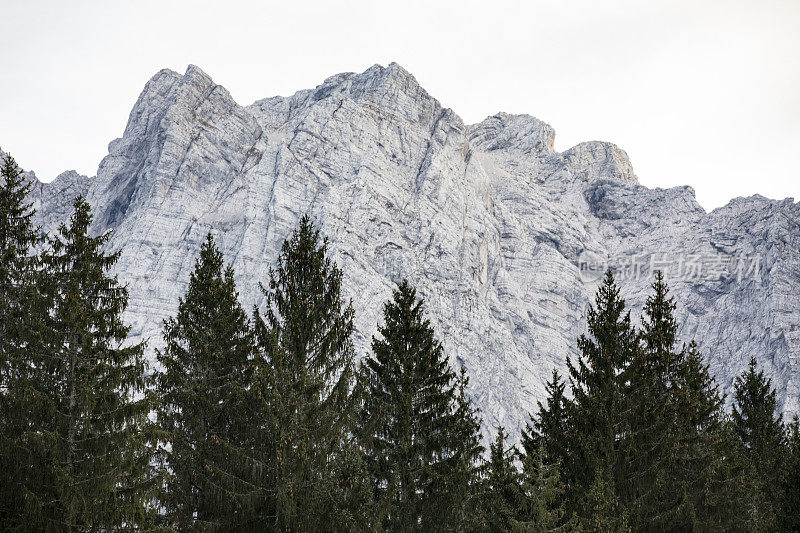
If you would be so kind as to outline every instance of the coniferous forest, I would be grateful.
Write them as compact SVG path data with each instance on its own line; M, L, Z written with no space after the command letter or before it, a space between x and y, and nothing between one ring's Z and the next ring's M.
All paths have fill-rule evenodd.
M0 529L11 531L96 531L125 530L246 531L800 531L800 429L797 418L784 421L777 410L776 392L751 355L749 369L736 380L734 397L726 402L696 345L677 340L676 303L660 273L656 275L640 320L631 317L611 271L607 272L588 311L587 333L577 339L578 357L567 359L567 375L552 372L545 397L524 428L490 428L496 437L487 450L480 443L481 418L467 394L469 376L464 368L453 368L413 286L403 280L386 303L368 354L357 354L352 342L355 307L341 295L345 273L331 260L326 239L306 216L282 247L274 267L259 280L266 304L245 310L239 300L233 271L208 234L175 315L164 322L155 365L147 362L144 345L127 342L129 328L122 319L128 297L124 284L110 273L123 251L105 250L109 235L91 236L91 207L78 197L71 218L52 235L44 236L34 223L28 183L11 157L3 161L0 201ZM522 434L519 446L512 445L511 435Z

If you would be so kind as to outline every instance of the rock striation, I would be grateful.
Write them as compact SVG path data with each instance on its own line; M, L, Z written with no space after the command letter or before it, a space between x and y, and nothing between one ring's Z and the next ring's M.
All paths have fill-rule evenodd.
M246 306L263 305L257 282L265 280L281 245L303 213L309 213L329 239L332 252L345 273L345 290L356 306L357 349L365 354L393 285L406 276L426 299L427 310L453 362L469 369L472 396L482 412L487 437L497 425L518 429L544 394L544 384L554 366L564 371L566 358L576 355L576 337L584 332L587 307L598 283L594 274L607 265L617 268L622 291L637 316L648 293L652 268L662 268L678 303L681 340L697 339L723 390L731 393L733 380L754 354L774 383L784 412L800 413L800 203L741 197L707 214L696 202L692 188L650 189L640 185L625 151L610 143L588 142L557 153L553 127L533 117L501 113L469 126L425 91L411 74L395 63L329 77L319 87L242 106L200 69L191 65L183 75L164 69L149 80L132 110L123 136L111 142L94 179L67 172L50 183L37 183L33 194L39 222L49 232L68 216L72 197L84 193L95 211L94 232L114 231L108 247L125 250L116 270L131 292L128 319L135 339L147 339L151 350L159 345L162 320L175 312L205 234L211 231L236 272L240 294Z

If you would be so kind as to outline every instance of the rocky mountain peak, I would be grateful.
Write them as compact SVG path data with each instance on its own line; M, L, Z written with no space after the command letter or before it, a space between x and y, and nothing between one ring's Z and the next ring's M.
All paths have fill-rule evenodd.
M523 153L534 155L549 155L554 153L555 130L548 124L530 115L514 115L501 112L485 119L478 124L469 126L469 138L472 145L481 150L489 151L500 150L517 150Z
M441 111L441 105L421 87L413 75L396 63L392 63L388 66L374 65L362 73L351 75L343 79L337 78L329 79L317 89L315 97L326 96L335 91L358 103L378 109L395 119L399 118L414 123L428 123L434 115Z
M553 127L531 116L500 113L467 128L454 112L444 108L404 69L395 63L329 77L318 87L241 106L203 71L191 65L183 75L163 69L148 82L133 108L123 136L112 142L95 179L68 175L34 190L38 221L48 231L67 218L72 197L86 193L96 215L93 231L115 230L108 247L124 251L115 271L130 289L130 307L125 317L132 326L132 340L149 339L151 350L159 345L162 320L175 312L206 232L214 233L227 261L234 267L244 306L264 304L258 288L301 215L308 213L330 239L330 250L345 273L344 290L357 306L355 344L360 355L366 354L395 280L408 278L426 301L426 309L455 365L464 365L471 375L470 392L481 410L487 435L498 425L519 429L544 395L544 385L554 367L565 372L565 359L576 355L576 338L585 331L585 317L595 286L579 265L587 251L618 269L620 287L636 315L649 291L651 266L663 270L678 304L681 342L696 339L724 392L730 393L733 380L754 353L776 387L785 412L800 412L800 205L750 197L707 214L697 203L691 188L651 189L640 185L626 152L614 144L593 140L556 153Z
M592 141L579 144L563 152L562 156L569 166L585 180L604 179L610 179L629 184L638 184L638 180L626 151L611 143L598 141Z

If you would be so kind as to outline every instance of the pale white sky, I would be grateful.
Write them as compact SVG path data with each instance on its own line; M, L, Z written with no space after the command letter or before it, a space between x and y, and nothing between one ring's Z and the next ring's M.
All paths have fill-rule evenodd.
M453 2L315 1L84 1L0 0L0 146L46 182L68 168L93 176L109 142L122 134L129 112L146 81L162 67L183 72L189 63L197 64L231 92L240 104L317 85L329 75L396 61L413 73L427 90L471 124L499 111L531 114L551 124L556 130L556 149L563 150L583 140L608 140L627 150L641 182L649 187L691 184L706 209L724 205L730 198L758 193L773 198L800 197L800 0L596 1L457 1Z

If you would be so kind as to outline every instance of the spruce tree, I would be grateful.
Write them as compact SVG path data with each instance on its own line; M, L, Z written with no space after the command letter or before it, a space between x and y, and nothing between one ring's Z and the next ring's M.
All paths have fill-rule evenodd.
M529 450L522 456L522 476L523 504L520 519L512 524L513 531L526 532L571 531L577 529L577 521L574 519L564 522L564 506L563 502L565 490L561 477L560 463L548 463L543 459L547 455L544 443L540 441L538 448Z
M323 524L322 529L352 532L373 530L374 515L381 512L374 505L371 479L369 469L357 440L352 436L347 436L329 461L328 471L315 491L324 499L316 504L320 516L316 523Z
M564 461L567 456L568 445L565 434L567 423L567 401L564 395L566 384L554 367L551 379L546 385L545 389L547 393L546 406L539 402L537 416L530 416L530 421L523 430L521 442L524 454L532 457L539 452L539 448L543 445L544 455L541 459L546 463L551 464Z
M19 440L22 453L21 472L16 486L25 502L23 527L36 529L75 530L133 528L147 525L153 518L150 504L156 488L152 462L152 428L147 417L153 406L143 353L144 344L125 345L129 329L120 318L128 303L127 289L108 273L120 256L120 252L107 254L102 250L110 235L88 236L92 218L89 206L82 197L77 197L69 224L60 227L42 258L44 268L38 281L48 304L48 313L37 326L39 338L31 350L30 362L19 374L19 385L28 400L18 405L26 422L25 429Z
M36 271L36 259L32 248L42 241L38 229L33 222L34 211L31 203L27 199L32 184L26 181L16 163L11 156L7 156L0 166L0 256L0 396L5 393L13 373L11 366L20 356L19 350L23 347L26 327L25 320L28 310L26 305L33 294L34 275Z
M780 514L782 531L800 531L800 423L795 415L793 421L787 425L786 434L787 455L784 469L781 476L781 482L783 491L782 508Z
M462 366L456 378L455 406L447 451L448 458L440 463L439 467L434 470L436 474L434 488L431 492L431 498L423 508L423 524L439 524L443 517L448 524L441 528L448 531L463 531L470 523L475 514L476 494L478 487L478 463L484 450L480 442L480 434L481 424L478 410L466 393L469 381L466 369Z
M284 242L275 269L270 270L268 287L261 286L266 300L265 312L253 311L257 342L266 362L259 389L268 409L268 428L274 445L273 453L274 474L270 483L275 505L275 527L282 530L317 530L332 527L327 521L333 510L329 507L336 501L337 513L347 512L349 521L356 523L363 519L364 508L346 509L347 502L363 502L348 497L350 485L357 482L358 470L341 470L348 464L346 446L353 431L356 409L359 399L352 341L353 325L353 308L341 295L342 272L329 257L327 239L322 239L308 216L304 216L292 237ZM329 472L335 469L348 480L330 484Z
M515 464L518 454L516 447L507 445L508 436L501 425L497 431L497 435L494 442L490 444L489 456L484 467L483 478L480 485L481 509L483 516L483 529L490 531L510 531L513 525L522 518L525 502L522 484L522 477Z
M179 301L177 316L165 320L163 335L165 348L156 355L164 370L157 373L158 423L168 445L162 451L166 483L160 499L168 520L179 529L233 529L250 527L264 519L266 513L263 481L268 470L263 446L265 421L254 387L257 368L253 338L248 319L239 302L232 267L224 267L223 258L210 233L203 243L186 293Z
M678 372L686 353L676 347L678 326L674 313L676 305L659 270L643 310L641 335L642 347L636 351L624 375L627 385L625 396L626 428L621 451L625 459L623 482L618 488L621 500L628 508L629 525L634 529L649 527L664 528L676 511L680 496L678 485L668 482L669 474L674 472L684 458L674 455L675 444L678 439L676 404L675 398Z
M546 385L547 397L545 405L538 401L538 412L536 416L530 416L530 421L522 431L521 445L522 443L523 486L526 496L524 519L514 526L514 531L548 531L558 526L568 530L577 526L574 521L562 524L562 518L565 514L562 500L565 494L565 487L563 483L562 469L567 470L573 458L570 451L569 434L570 421L568 417L569 401L564 395L566 384L555 368L549 381Z
M578 339L578 348L581 353L576 363L567 358L573 399L569 406L568 438L572 452L568 462L564 467L570 496L567 512L589 512L592 506L579 504L579 498L591 490L602 492L610 503L612 493L615 507L619 502L618 487L628 481L624 477L626 464L620 452L621 442L626 430L625 394L627 390L626 371L639 349L639 337L633 326L610 269L606 274L595 298L595 306L590 306L587 319L589 336L583 335Z
M781 414L776 415L777 408L776 393L769 379L764 376L763 370L758 370L755 357L751 357L747 371L736 379L734 385L734 404L732 412L732 421L756 485L751 499L753 522L753 527L760 529L774 529L776 515L782 506L778 475L783 470L784 452L783 442L784 434Z
M478 423L470 403L465 394L466 377L463 371L460 379L453 371L428 319L424 317L423 300L417 298L415 289L405 280L395 290L391 300L384 305L384 324L379 327L380 338L373 338L372 347L373 354L366 360L367 390L362 418L366 422L364 439L367 460L372 472L377 498L387 509L384 526L392 531L440 530L464 517L464 507L475 471L475 462L480 452L478 441Z
M618 487L621 502L625 507L629 525L636 530L650 528L665 530L724 529L734 526L745 504L742 497L742 469L731 446L730 434L724 427L724 401L694 342L688 347L677 349L678 324L674 316L676 305L661 274L657 272L643 312L641 333L642 345L626 371L626 429L621 448L624 464L623 482Z
M26 460L19 452L25 448L20 440L27 427L27 420L23 417L26 400L25 381L29 369L34 363L37 327L37 319L46 309L36 278L37 260L33 248L43 241L33 222L35 212L27 198L32 184L26 181L12 157L8 156L0 163L0 268L0 468L8 482L0 484L0 523L12 524L18 521L25 506L19 484L24 478L18 469Z
M723 408L724 396L719 392L718 387L694 341L692 340L679 366L673 387L673 400L675 404L676 423L670 468L665 475L665 485L671 488L676 500L667 516L661 517L662 527L674 530L734 530L744 519L746 481L734 435L729 428Z
M675 514L672 518L674 527L711 528L715 509L720 506L717 497L724 486L725 477L720 478L724 459L717 444L722 437L721 432L724 400L693 340L686 352L686 356L680 365L674 385L675 396L676 434L674 439L671 469L665 473L665 480L679 500L675 503Z
M579 495L580 504L575 521L574 530L580 531L603 532L627 532L632 530L629 526L626 507L621 503L608 473L605 469L600 469L594 473L586 491Z

